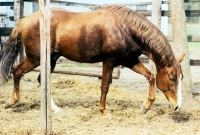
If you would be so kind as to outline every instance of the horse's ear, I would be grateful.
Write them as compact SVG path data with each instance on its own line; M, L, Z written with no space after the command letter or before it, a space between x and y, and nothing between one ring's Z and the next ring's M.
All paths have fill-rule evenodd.
M164 58L166 62L168 67L170 67L173 63L173 61L169 59L170 58L166 55L165 54Z
M182 54L178 59L177 57L177 61L181 63L184 58L185 54Z

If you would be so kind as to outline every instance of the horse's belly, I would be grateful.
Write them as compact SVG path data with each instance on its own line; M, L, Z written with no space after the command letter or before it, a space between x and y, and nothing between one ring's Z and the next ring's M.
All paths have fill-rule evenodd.
M67 32L67 34L63 34L65 35L64 37L60 37L58 43L59 47L58 47L60 51L63 56L74 61L83 62L97 62L101 60L100 53L101 55L101 51L100 42L99 42L96 40L98 38L99 40L99 37L95 37L97 38L92 40L90 40L81 38L79 38L83 36L74 36L73 38L73 34L70 34L70 36ZM86 38L85 36L84 38Z
M74 54L76 55L70 53L66 54L66 52L64 55L62 54L64 57L72 61L81 62L89 63L100 62L101 60L102 59L98 56L93 56L89 55L91 56L83 55L78 55Z
M96 50L89 47L79 47L76 45L70 45L66 44L65 46L60 48L61 50L61 55L65 57L70 60L80 62L85 62L90 63L97 62L101 61L100 50Z

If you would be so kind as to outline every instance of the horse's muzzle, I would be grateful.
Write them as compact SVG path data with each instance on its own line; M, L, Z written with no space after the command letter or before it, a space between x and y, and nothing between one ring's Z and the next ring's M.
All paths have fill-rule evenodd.
M182 109L181 108L181 106L176 106L178 107L175 107L174 111Z

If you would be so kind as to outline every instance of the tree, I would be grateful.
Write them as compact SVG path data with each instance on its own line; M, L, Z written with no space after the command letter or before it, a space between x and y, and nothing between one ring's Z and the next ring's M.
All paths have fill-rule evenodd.
M182 66L182 70L184 77L183 81L182 82L183 96L192 99L192 82L190 70L190 59L188 49L189 51L187 39L186 22L185 12L184 5L184 1L182 0L170 0L171 12L172 30L174 46L174 48L173 48L177 58L178 57L182 54L186 54L184 59L181 64Z

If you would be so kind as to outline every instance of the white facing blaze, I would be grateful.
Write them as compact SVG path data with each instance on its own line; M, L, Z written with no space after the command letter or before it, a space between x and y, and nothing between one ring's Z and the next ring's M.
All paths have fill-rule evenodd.
M182 77L180 73L180 76L178 84L178 109L177 109L178 111L181 107L182 103L182 96L181 83L181 79Z

